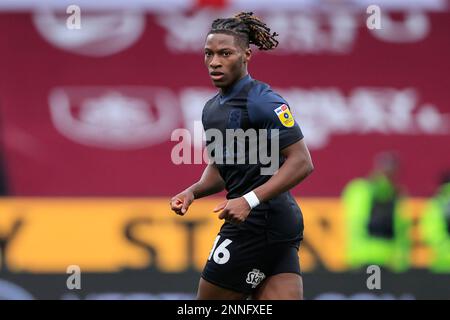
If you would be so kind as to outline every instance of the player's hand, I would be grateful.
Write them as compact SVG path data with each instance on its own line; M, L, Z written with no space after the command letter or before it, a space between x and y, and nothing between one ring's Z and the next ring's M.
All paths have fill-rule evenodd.
M219 219L224 219L229 222L237 224L244 222L250 213L251 209L247 201L242 197L233 199L223 202L217 206L214 210L215 213L221 211L219 215Z
M189 190L186 190L182 192L173 197L170 201L171 210L172 210L177 214L183 216L187 211L189 207L192 203L194 200L194 196L193 192Z

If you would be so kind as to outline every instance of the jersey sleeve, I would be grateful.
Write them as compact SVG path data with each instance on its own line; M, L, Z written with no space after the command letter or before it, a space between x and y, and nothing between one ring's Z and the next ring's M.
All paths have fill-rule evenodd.
M258 129L268 129L268 135L270 138L272 129L278 129L279 143L280 150L304 138L299 125L292 114L289 105L281 96L269 89L262 90L257 88L249 93L248 108L249 117L252 124Z

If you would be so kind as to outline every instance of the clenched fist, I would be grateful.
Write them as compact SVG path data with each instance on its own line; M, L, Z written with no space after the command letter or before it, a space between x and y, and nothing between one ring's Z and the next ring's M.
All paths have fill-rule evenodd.
M193 192L188 189L173 197L170 201L171 210L172 210L177 214L183 216L187 211L189 207L195 199L194 196Z
M218 215L219 219L224 219L229 222L237 224L244 222L250 213L251 209L247 201L242 197L238 198L225 201L217 206L214 210L214 212L222 212Z

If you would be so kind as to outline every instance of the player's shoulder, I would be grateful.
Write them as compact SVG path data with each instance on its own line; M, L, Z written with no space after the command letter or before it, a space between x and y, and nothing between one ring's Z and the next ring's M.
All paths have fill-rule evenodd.
M204 111L210 107L218 98L219 97L219 93L216 93L215 95L205 102L205 104L203 110Z
M278 105L287 104L286 100L268 84L254 79L254 83L252 87L249 92L248 99L248 105L249 109L256 112L260 111L264 112L269 110L272 111L273 107Z
M206 101L205 106L210 104L214 102L219 96L219 92L218 92L208 100Z

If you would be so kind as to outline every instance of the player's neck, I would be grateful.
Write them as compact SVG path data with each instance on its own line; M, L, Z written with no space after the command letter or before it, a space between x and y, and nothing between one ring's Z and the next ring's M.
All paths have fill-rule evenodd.
M223 96L224 96L230 93L238 82L244 78L248 75L248 72L246 70L239 78L230 85L226 87L220 88L220 95Z

